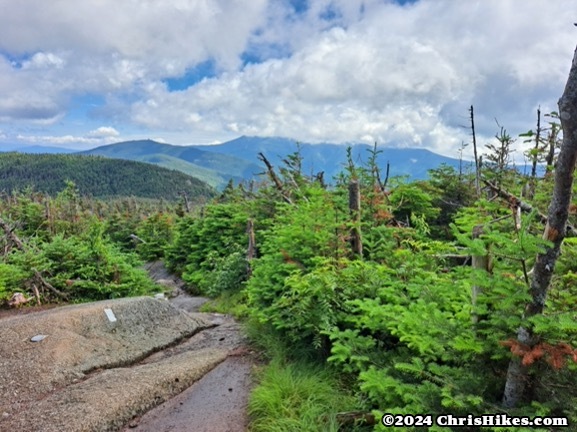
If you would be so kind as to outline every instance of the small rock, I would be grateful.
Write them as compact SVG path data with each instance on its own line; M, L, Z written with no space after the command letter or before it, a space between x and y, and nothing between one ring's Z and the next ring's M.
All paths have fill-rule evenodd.
M8 305L11 307L17 307L30 301L33 298L26 298L23 293L17 292L12 295L12 296L10 300L8 301Z
M32 342L40 342L46 338L48 336L44 335L35 335L37 336L33 336L30 340Z
M165 300L166 298L164 294L165 293L158 293L154 295L154 298L157 299L161 300Z

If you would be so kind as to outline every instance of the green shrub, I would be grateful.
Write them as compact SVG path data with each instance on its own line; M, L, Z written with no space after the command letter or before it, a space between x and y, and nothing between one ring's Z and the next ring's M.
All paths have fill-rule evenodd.
M136 254L123 252L103 236L103 225L93 224L91 230L82 236L65 237L62 233L54 236L50 242L37 242L29 245L30 249L26 252L14 250L7 258L9 263L25 270L28 278L33 278L33 269L38 270L54 287L67 294L71 300L97 300L145 294L155 291L156 287L143 269L139 268L142 263Z
M141 222L136 231L136 235L142 240L138 242L136 249L137 253L146 261L153 261L164 257L165 250L172 241L173 236L174 220L171 215L159 212L147 218Z
M27 274L19 266L11 264L0 263L0 302L3 300L8 300L14 292L23 292L24 288L24 284Z

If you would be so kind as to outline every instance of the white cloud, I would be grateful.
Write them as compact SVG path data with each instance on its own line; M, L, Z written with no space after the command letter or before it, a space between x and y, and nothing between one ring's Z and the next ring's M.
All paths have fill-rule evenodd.
M32 56L29 60L24 61L21 65L22 69L49 69L53 68L58 69L62 69L66 63L63 58L53 53L38 52Z
M88 132L87 136L90 137L112 137L116 138L116 137L120 136L120 134L116 129L112 127L103 126L96 129L89 132Z
M38 118L51 118L66 111L73 95L87 93L137 95L142 87L168 77L177 77L198 63L212 58L216 60L219 70L229 70L237 67L252 30L263 21L266 8L266 0L253 0L246 2L239 0L176 0L171 2L142 0L115 1L111 0L72 2L65 0L15 2L11 0L0 0L0 85L0 92L9 103L0 108L0 120Z
M454 156L461 142L469 140L467 109L474 104L480 146L497 132L495 118L513 134L533 128L536 107L541 105L543 112L555 109L568 73L575 44L575 29L571 20L563 21L573 1L526 0L521 4L512 0L423 0L404 6L378 0L308 0L308 10L296 13L286 0L175 0L170 2L137 0L71 2L64 0L19 2L0 0L0 54L0 94L0 122L10 124L16 120L51 123L67 121L64 115L74 95L99 94L108 102L97 111L107 122L148 128L153 135L171 136L170 142L200 135L207 142L241 134L286 136L303 141L362 141L426 147ZM184 71L210 58L216 62L217 76L179 92L170 92L162 80L183 75ZM116 138L113 128L102 126L80 138ZM244 52L260 61L241 67L240 57Z
M471 104L476 105L478 129L481 140L490 138L495 130L495 116L503 124L520 132L531 127L536 107L540 104L553 107L562 90L574 46L573 23L561 26L557 17L570 5L566 0L551 4L535 0L525 2L521 9L517 3L506 1L457 2L436 0L420 2L410 7L373 3L367 4L365 14L344 11L346 25L307 35L307 40L298 42L298 49L289 57L270 60L202 82L184 92L170 93L163 87L150 88L146 100L133 104L133 120L152 128L218 130L224 128L238 134L286 136L305 141L354 141L372 139L404 146L427 146L446 153L456 153L459 142L469 140L469 131L460 125L467 124L467 110ZM313 2L310 10L319 10L327 1ZM296 26L291 21L284 29ZM306 28L321 28L313 23Z
M120 141L120 133L115 129L111 127L107 127L103 126L89 132L84 135L71 135L73 134L59 135L21 134L16 135L15 139L27 144L33 144L53 146L58 146L66 148L91 148Z
M47 136L25 135L17 135L17 140L24 141L30 143L57 145L66 144L64 145L73 144L96 144L100 142L100 140L96 138L92 138L86 137L69 135L59 136Z

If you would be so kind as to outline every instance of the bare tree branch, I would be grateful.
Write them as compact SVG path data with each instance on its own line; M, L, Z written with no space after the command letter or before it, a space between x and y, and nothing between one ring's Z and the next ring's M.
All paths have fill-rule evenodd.
M514 195L508 192L500 187L485 179L481 181L500 197L510 202L515 202L518 207L524 212L529 213L534 212L538 215L540 220L543 224L547 224L548 217L544 214L540 212L532 206L526 202L518 198ZM566 223L566 235L570 237L577 237L577 229L573 225Z

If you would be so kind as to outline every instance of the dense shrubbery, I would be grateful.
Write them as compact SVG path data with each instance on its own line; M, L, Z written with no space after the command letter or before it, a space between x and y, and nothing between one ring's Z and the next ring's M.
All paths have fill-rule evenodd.
M143 259L155 259L163 254L165 246L171 241L172 219L162 212L157 212L147 203L141 203L141 212L127 212L125 208L136 207L135 199L106 203L87 199L80 196L73 183L69 183L54 199L29 190L8 196L0 205L0 213L4 226L4 236L2 241L3 259L0 265L0 299L7 299L15 292L27 292L29 296L36 295L36 289L43 301L81 301L106 299L125 296L148 294L159 290L142 267ZM129 236L136 232L146 243L138 244Z
M136 269L136 254L145 259L163 258L170 269L182 275L192 291L244 303L239 309L262 341L275 340L285 348L277 350L284 360L271 366L287 371L285 386L293 386L296 377L291 360L307 361L339 375L357 399L357 410L380 413L482 414L502 409L501 399L512 352L518 353L537 379L525 404L507 411L512 414L577 416L571 401L577 399L571 383L575 376L572 346L577 345L573 306L577 293L575 260L577 246L571 238L564 245L545 313L532 317L529 322L542 341L537 347L520 347L515 341L529 297L528 283L535 256L549 244L540 238L543 227L538 211L548 204L543 194L552 187L548 179L535 183L532 205L537 209L519 219L510 204L490 188L477 198L472 175L443 167L432 172L430 181L407 183L395 178L384 186L371 153L368 166L357 167L351 161L333 187L326 187L321 176L307 177L301 173L299 154L287 156L286 163L257 188L228 187L219 198L194 214L176 214L169 211L135 212L131 203L108 212L101 222L69 187L52 204L57 221L45 217L46 208L37 199L20 196L4 212L9 221L20 221L16 232L28 238L26 251L12 249L0 267L0 295L33 279L29 269L36 268L57 289L81 298L101 298L145 292L153 288ZM491 176L512 194L519 196L526 179L512 171L500 173L492 166ZM265 386L256 392L251 406L255 415L265 416L267 391L279 398L269 375L264 375ZM359 217L349 208L348 189L351 180L360 184L361 210ZM353 234L361 233L363 253L350 247ZM471 267L471 257L487 258L485 268ZM253 257L246 255L250 237L257 239ZM300 405L291 408L290 416L301 416ZM309 398L306 384L302 398ZM322 397L318 403L334 403Z
M543 227L535 211L517 220L508 203L489 190L483 193L488 199L476 199L473 176L443 166L431 173L431 181L410 183L392 179L386 188L380 183L375 166L357 167L351 162L334 187L327 190L317 178L308 178L300 173L298 156L293 155L279 171L277 180L248 195L242 188L228 191L228 200L208 206L200 217L182 224L167 255L173 268L181 270L188 281L200 291L214 295L231 290L245 290L251 325L284 342L297 357L308 356L339 372L358 397L358 409L392 413L479 414L495 411L501 403L512 347L529 295L527 283L536 254L547 245L540 237ZM547 380L537 380L531 401L509 412L526 415L549 414L575 416L572 407L563 401L576 398L567 381L575 369L570 354L559 354L563 343L574 344L575 327L572 320L574 241L565 244L547 313L532 318L534 329L546 343L544 356L536 355L530 367ZM250 278L245 272L246 220L254 220L258 257L250 262ZM349 181L355 179L361 186L361 212L360 225L350 214L347 199ZM522 176L511 171L502 174L492 173L510 193L519 195L524 184ZM352 228L361 229L364 251L362 257L356 256L350 246ZM470 267L471 256L489 256L490 262L487 271ZM550 189L550 181L535 189L535 209L547 205L542 191ZM472 239L473 228L483 226L480 237ZM471 302L473 286L478 297Z

